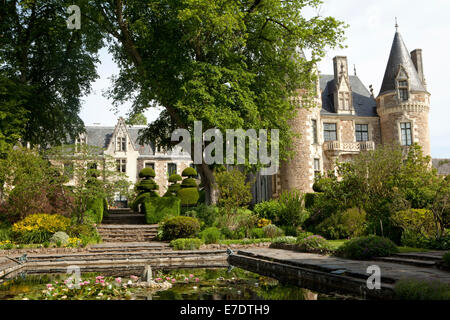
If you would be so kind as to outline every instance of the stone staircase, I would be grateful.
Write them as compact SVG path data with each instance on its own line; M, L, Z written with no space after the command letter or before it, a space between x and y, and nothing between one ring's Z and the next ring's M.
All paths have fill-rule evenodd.
M157 224L153 225L149 225L145 224L145 218L143 214L136 213L128 208L123 209L110 209L108 215L104 217L102 224L97 227L100 235L101 235L103 242L107 243L136 242L148 242L154 240L157 234L158 226Z
M437 267L437 265L442 259L442 257L445 251L430 251L426 252L419 252L403 253L395 254L391 256L387 257L381 257L374 259L380 261L402 264L420 267L426 267L430 268Z

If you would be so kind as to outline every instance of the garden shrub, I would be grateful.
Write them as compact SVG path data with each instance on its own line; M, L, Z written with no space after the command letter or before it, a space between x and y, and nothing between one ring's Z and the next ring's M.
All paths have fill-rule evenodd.
M257 239L262 238L266 237L265 236L263 228L252 228L250 234L251 238L255 238Z
M311 235L307 237L302 237L297 239L297 248L299 251L311 253L328 253L332 251L332 247L331 246L326 240L326 239L319 235Z
M154 191L150 191L152 192L144 192L137 195L135 199L130 205L130 207L133 211L145 213L143 204L153 198L159 198L159 195Z
M182 172L182 176L184 177L193 178L198 176L198 175L197 171L193 168L192 167L189 167L185 168Z
M150 178L154 178L156 176L155 172L153 168L147 167L148 168L143 168L139 173L139 178L143 178L147 179Z
M91 218L92 217L95 222L95 223L99 224L102 222L103 218L104 206L103 199L101 198L92 198L87 201L86 209L92 214Z
M236 214L229 214L219 215L216 221L214 226L221 228L221 229L225 227L231 231L231 237L235 239L239 237L241 238L246 237L250 237L250 233L252 229L257 225L258 217L250 210L240 208L242 209L238 209Z
M343 244L337 251L337 255L347 258L352 259L359 259L363 260L375 257L389 256L399 251L396 246L390 239L373 235L369 235L371 236L356 238L351 240Z
M69 235L66 233L62 231L57 231L59 232L54 233L52 237L50 239L50 243L52 243L60 245L64 245L68 244L69 239Z
M267 219L273 221L279 216L280 216L280 212L282 208L281 204L276 200L270 200L268 201L262 202L255 205L253 209L255 213L259 218L263 219Z
M205 228L213 226L214 223L220 215L219 208L215 206L209 206L203 203L199 203L196 207L190 208L189 211L184 212L186 216L189 216L194 217L198 219L202 222L202 227Z
M172 240L180 238L186 238L195 237L199 232L200 228L200 224L197 218L182 216L171 218L164 222L162 229L162 234L163 240Z
M263 218L262 218L258 220L257 225L258 228L262 228L268 225L272 224L271 220Z
M180 175L176 174L172 174L172 176L171 174L168 180L171 183L176 183L180 181L182 181L182 177Z
M269 225L262 228L263 233L265 238L273 238L278 237L283 235L283 231L281 229L274 225Z
M199 237L203 240L205 244L216 244L221 240L223 236L221 233L220 229L219 229L215 227L209 227L200 232Z
M399 227L405 232L414 233L418 235L422 235L425 237L432 237L435 233L435 226L433 213L427 209L409 209L395 212L391 217L394 224Z
M183 177L187 177L181 182L180 188L177 192L177 196L180 198L182 206L192 206L196 205L199 199L199 194L197 184L194 178L197 176L197 172L194 168L188 167L183 170L182 175Z
M5 223L1 224L0 225L0 241L10 240L13 236L13 233L10 225Z
M299 232L297 235L297 240L303 239L314 235L313 233L309 232Z
M328 239L341 239L358 237L363 235L365 231L366 227L366 212L362 209L354 208L350 208L343 212L338 212L333 214L329 217L324 220L314 229L318 234L322 235Z
M176 197L165 197L159 198L153 197L148 197L143 205L143 210L145 214L146 224L156 224L160 222L164 219L168 217L174 217L180 215L180 200Z
M54 233L58 231L66 231L70 224L70 219L57 214L32 214L12 226L12 230L16 239L23 243L42 243L49 240Z
M204 242L200 239L192 238L178 238L180 239L173 240L170 242L170 246L175 250L198 250L203 243Z
M445 266L450 267L450 251L448 252L446 252L443 256L443 261Z
M299 227L294 226L290 225L281 226L280 227L283 231L286 236L297 236L297 235L299 231Z
M277 218L274 222L280 225L284 225L301 226L304 222L309 216L309 212L304 208L304 197L299 191L293 190L295 191L285 191L280 195L279 202L282 206L282 209Z
M321 193L306 193L305 196L305 208L307 209L312 208L315 204L318 198L320 197Z
M450 287L448 283L443 283L437 280L433 281L420 280L414 279L402 279L397 281L394 287L394 290L396 298L402 300L450 300Z
M9 250L13 248L14 246L14 244L9 240L3 240L5 241L0 241L0 250Z
M297 238L292 236L280 236L282 237L277 237L272 240L271 242L275 244L296 244L297 242Z

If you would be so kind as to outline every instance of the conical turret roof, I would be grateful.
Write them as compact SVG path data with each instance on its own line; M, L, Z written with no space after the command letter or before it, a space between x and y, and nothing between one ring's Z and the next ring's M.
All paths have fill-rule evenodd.
M412 60L408 50L398 30L395 34L389 58L388 62L381 87L379 95L392 91L396 90L396 77L399 71L399 66L401 65L407 73L410 89L412 91L427 92L420 78Z

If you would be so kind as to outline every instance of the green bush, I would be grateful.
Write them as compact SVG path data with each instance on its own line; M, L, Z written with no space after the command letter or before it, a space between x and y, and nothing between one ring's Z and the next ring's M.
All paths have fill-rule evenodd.
M178 238L180 239L173 240L170 242L170 246L175 250L198 250L203 243L204 242L200 239L190 238Z
M445 266L450 267L450 251L448 252L446 252L443 256L443 261Z
M326 239L319 235L310 235L312 236L297 238L297 249L303 252L316 253L328 253L332 251L332 247L331 246L326 240Z
M362 259L360 260L369 259L375 257L389 256L399 251L394 243L390 239L377 236L373 235L369 235L371 236L356 238L351 240L345 243L337 250L336 254L343 257L351 259Z
M250 237L250 233L253 228L257 226L258 217L250 210L241 208L237 210L236 214L227 214L218 216L214 225L219 228L226 228L231 231L231 235L227 236L235 239L247 237Z
M188 188L195 187L195 188L197 187L197 183L195 179L193 178L187 178L182 181L181 186L183 188Z
M316 203L318 197L320 197L321 193L306 193L305 196L305 208L307 209L311 208L315 205L315 201Z
M274 238L271 242L275 244L296 244L297 242L297 238L292 236L281 236L283 237L278 237Z
M156 224L168 217L174 217L180 215L180 199L173 197L163 197L161 198L151 197L146 199L143 206L145 215L146 223L149 224Z
M103 218L104 207L104 203L102 198L92 198L87 201L87 207L86 205L87 210L91 216L91 217L95 222L95 223L99 224L102 222Z
M270 200L268 201L262 202L255 205L253 210L258 216L260 218L268 219L272 221L275 221L280 214L282 207L280 203L276 200Z
M264 238L265 236L263 228L252 228L250 234L251 238L259 239L260 238Z
M149 167L142 169L139 173L139 178L143 178L147 179L150 178L154 178L156 175L154 169L153 169Z
M429 210L425 209L409 209L407 210L397 211L392 215L391 219L396 226L401 228L405 232L412 234L422 235L425 237L431 237L435 235L435 228L434 217L433 213Z
M304 196L300 192L293 190L295 191L285 191L280 195L279 202L282 206L282 210L276 220L271 220L280 225L284 225L301 226L304 222L309 216L309 212L304 208Z
M209 206L203 203L201 203L195 207L191 208L187 211L185 213L186 216L189 216L194 217L198 219L203 223L202 226L204 228L211 227L220 215L219 208L215 206Z
M290 225L283 225L285 226L280 226L280 227L283 231L286 236L297 236L297 235L299 231L299 227L294 226Z
M177 183L177 182L182 180L182 177L180 175L176 174L172 174L169 178L168 182L169 181L171 183Z
M319 234L322 235L328 239L341 239L358 237L363 235L365 231L366 227L366 214L364 210L356 208L351 208L343 212L339 212L332 215L324 220L313 229Z
M300 232L299 234L298 232L297 238L298 240L306 238L314 235L313 233L309 232Z
M412 279L401 279L395 284L394 289L395 294L397 299L404 300L450 300L450 286L446 283L442 283L438 281L431 281Z
M13 236L13 233L10 225L6 224L1 224L0 227L0 241L11 240Z
M183 206L193 206L197 204L199 198L199 194L197 188L195 187L185 188L181 187L177 193L177 196L180 198L182 207Z
M159 188L159 187L153 179L146 179L148 180L143 180L139 182L136 186L136 189L141 192L139 193L145 192L149 192L160 189Z
M279 237L283 235L283 231L281 229L274 225L270 225L263 227L262 230L265 238L272 238Z
M220 229L219 229L215 227L210 227L205 229L199 234L199 235L202 240L203 240L205 244L216 244L221 240L223 236L221 233Z
M50 243L58 244L59 245L63 245L67 244L69 239L69 235L66 233L62 231L57 231L50 239Z
M182 176L184 177L188 177L190 178L195 177L199 174L197 172L194 168L190 167L185 168L182 172Z
M159 198L159 195L154 191L150 191L152 192L144 192L137 195L135 199L130 205L130 207L133 211L138 212L139 212L139 205L141 205L141 212L145 213L144 209L143 204L153 198Z
M164 222L162 229L162 234L163 240L172 240L180 238L191 238L196 236L199 232L200 228L200 224L198 219L190 217L182 216L171 218Z

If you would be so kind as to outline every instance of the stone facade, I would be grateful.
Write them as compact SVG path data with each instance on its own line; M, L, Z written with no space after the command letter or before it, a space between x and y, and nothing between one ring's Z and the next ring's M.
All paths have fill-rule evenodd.
M430 155L430 140L428 118L430 103L430 95L427 90L423 71L422 50L417 49L409 53L398 31L396 31L379 96L375 98L372 90L367 90L356 74L349 76L347 57L339 56L333 59L334 75L320 75L315 108L301 108L301 92L293 99L299 106L297 116L291 121L294 131L301 135L292 142L296 155L289 161L283 162L275 180L281 182L272 184L273 196L277 197L282 191L295 189L305 192L311 192L315 176L336 168L336 162L350 161L356 155L367 150L373 150L382 143L397 143L406 147L417 142L423 149L424 154Z

